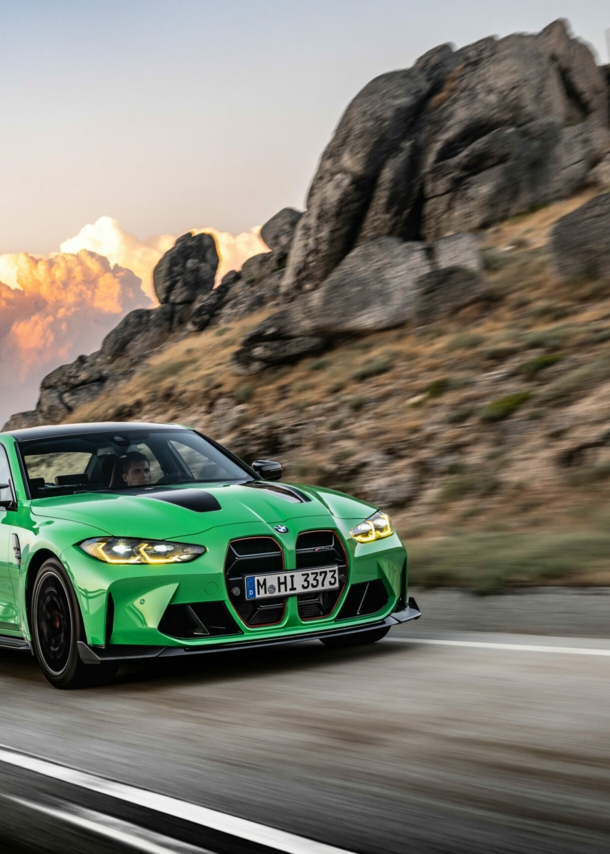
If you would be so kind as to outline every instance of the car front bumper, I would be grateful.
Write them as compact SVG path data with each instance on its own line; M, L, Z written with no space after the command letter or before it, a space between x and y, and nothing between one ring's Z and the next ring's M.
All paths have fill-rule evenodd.
M319 640L367 634L385 627L389 628L421 617L421 613L414 598L409 596L407 607L388 616L365 624L337 629L336 627L283 635L279 637L255 640L248 637L241 641L209 643L204 646L174 647L130 645L111 645L107 646L89 645L83 642L78 642L78 648L81 659L85 664L98 665L106 662L184 657L191 657L195 655L263 648L313 640Z

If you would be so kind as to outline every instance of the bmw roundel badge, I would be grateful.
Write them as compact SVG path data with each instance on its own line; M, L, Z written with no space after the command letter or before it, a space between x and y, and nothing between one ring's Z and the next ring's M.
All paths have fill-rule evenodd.
M276 525L274 530L280 534L284 534L288 533L289 528L283 525Z

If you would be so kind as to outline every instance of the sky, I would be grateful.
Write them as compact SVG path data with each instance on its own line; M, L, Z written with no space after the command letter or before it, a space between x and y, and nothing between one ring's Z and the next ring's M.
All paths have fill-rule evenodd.
M447 40L460 46L490 34L538 30L557 17L568 17L576 33L594 45L601 62L609 61L603 31L610 26L609 0L461 0L399 0L75 0L0 0L0 96L3 118L0 134L0 254L58 252L60 244L103 215L115 218L125 230L141 239L207 225L236 234L260 224L285 205L301 208L318 159L348 101L369 79L387 70L409 66L421 53Z

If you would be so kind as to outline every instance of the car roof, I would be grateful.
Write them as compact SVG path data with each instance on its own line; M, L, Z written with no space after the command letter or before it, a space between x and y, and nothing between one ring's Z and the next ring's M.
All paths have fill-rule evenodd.
M22 441L38 439L49 439L100 432L108 432L114 430L120 430L121 432L138 431L145 429L149 431L158 431L170 429L175 430L188 430L191 429L182 425L139 422L100 422L96 423L82 423L51 425L20 429L0 433L0 436L11 436L18 441Z

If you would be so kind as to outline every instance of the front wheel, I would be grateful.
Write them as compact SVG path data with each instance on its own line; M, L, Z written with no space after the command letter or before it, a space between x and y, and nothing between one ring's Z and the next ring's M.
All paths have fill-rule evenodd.
M339 637L330 637L326 639L321 638L322 642L330 649L339 649L367 645L375 643L379 641L385 637L389 631L391 627L385 627L377 630Z
M73 688L98 683L112 677L116 671L116 667L86 665L81 661L78 651L77 642L83 635L82 621L75 595L62 565L56 560L50 559L44 563L35 579L32 595L31 616L34 652L45 677L54 687L62 689Z

